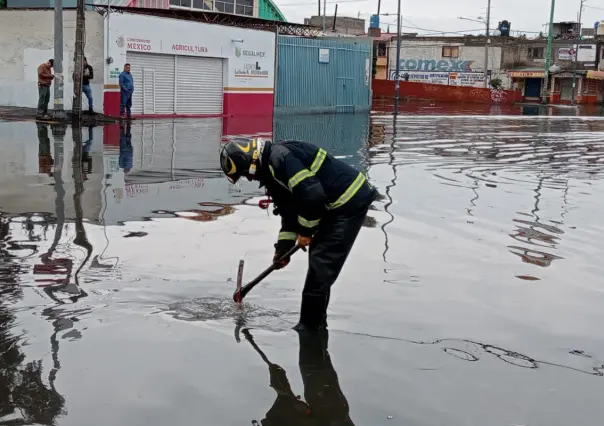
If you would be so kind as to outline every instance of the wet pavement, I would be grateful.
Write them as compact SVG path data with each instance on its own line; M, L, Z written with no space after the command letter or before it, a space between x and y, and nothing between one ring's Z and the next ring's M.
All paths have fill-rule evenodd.
M604 344L603 235L604 118L597 111L591 115L562 114L517 108L503 111L426 105L402 107L400 114L302 116L277 118L273 129L252 129L240 133L310 140L364 171L384 197L376 202L334 290L329 313L329 335L306 340L294 332L307 260L299 253L286 269L274 273L250 293L241 312L231 303L239 259L245 259L244 282L269 266L279 220L257 206L262 195L253 184L230 185L220 174L216 158L221 141L232 137L222 119L136 122L130 127L85 128L82 132L24 122L0 122L0 424L15 425L321 425L490 426L503 425L596 426L604 416Z

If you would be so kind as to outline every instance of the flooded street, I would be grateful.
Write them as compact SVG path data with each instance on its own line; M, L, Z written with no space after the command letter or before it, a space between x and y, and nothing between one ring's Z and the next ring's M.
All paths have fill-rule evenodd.
M0 425L229 425L597 426L604 417L604 280L604 219L604 117L600 111L586 117L567 112L542 115L538 109L452 112L427 106L419 112L403 108L401 114L302 116L276 118L272 138L309 140L364 171L382 195L372 209L331 295L328 339L307 339L290 329L296 323L307 263L304 253L296 254L287 268L272 274L250 293L241 312L232 303L239 259L245 259L244 283L270 265L280 220L257 206L264 194L253 184L230 185L220 172L217 149L230 136L222 119L139 121L127 127L86 128L75 139L70 128L37 127L34 122L0 122ZM271 137L270 133L244 130L240 134Z

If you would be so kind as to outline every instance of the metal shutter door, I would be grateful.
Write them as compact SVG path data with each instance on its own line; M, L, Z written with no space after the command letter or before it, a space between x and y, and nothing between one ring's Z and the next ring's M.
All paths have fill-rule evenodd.
M175 60L173 55L165 55L135 52L127 51L127 62L131 64L131 72L133 76L135 85L132 102L132 114L174 114L174 96Z
M177 78L176 112L180 114L222 114L223 94L223 60L215 58L204 58L198 57L178 56L176 60Z

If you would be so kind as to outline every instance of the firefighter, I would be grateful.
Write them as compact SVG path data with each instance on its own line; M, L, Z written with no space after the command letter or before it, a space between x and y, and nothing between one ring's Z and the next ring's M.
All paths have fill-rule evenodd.
M261 139L235 138L224 145L220 152L221 168L231 183L235 183L243 176L250 180L259 181L274 204L274 214L281 216L281 227L275 247L274 261L276 261L297 243L309 250L309 266L302 294L300 320L294 328L299 331L311 331L327 327L326 316L332 286L340 273L358 234L371 204L378 197L378 192L359 171L328 154L325 150L307 142L295 141L285 141L273 142ZM280 270L289 263L289 258L277 265Z

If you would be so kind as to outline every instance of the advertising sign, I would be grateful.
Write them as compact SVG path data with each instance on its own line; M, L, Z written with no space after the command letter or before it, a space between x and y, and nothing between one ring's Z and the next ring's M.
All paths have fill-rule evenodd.
M400 69L410 71L427 71L450 72L467 72L472 70L471 66L473 61L454 59L431 60L429 59L400 59Z
M449 84L455 86L478 87L484 87L484 74L476 72L477 73L449 73ZM490 76L489 79L490 82Z
M477 73L463 72L454 73L442 72L429 72L407 71L402 70L400 73L400 80L407 80L411 82L417 82L431 84L476 87L484 87L484 74L476 72ZM395 71L390 71L390 80L395 80Z
M570 47L571 48L559 48L558 51L558 56L559 60L575 60L576 53L574 48Z

